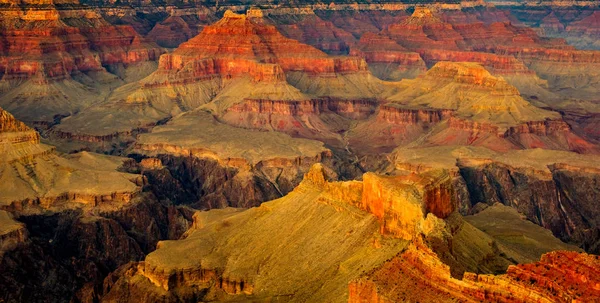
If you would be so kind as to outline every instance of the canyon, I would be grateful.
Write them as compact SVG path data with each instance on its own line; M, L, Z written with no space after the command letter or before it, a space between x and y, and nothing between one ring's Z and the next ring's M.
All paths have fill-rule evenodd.
M600 137L598 7L590 1L332 1L177 1L3 0L0 9L0 302L416 302L596 302L599 298L600 214L595 202L600 198Z

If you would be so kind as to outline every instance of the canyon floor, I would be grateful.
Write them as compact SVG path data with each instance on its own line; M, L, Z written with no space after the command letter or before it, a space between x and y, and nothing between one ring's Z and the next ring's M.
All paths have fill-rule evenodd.
M521 302L600 302L600 98L600 7L592 1L356 1L287 1L147 2L70 0L0 0L0 302Z

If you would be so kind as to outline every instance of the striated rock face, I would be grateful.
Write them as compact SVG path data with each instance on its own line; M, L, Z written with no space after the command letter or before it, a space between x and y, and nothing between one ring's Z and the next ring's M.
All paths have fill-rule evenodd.
M379 115L386 114L388 108L396 108L400 111L404 110L409 111L420 108L430 111L434 109L442 110L436 123L445 118L446 128L438 128L432 131L426 139L425 145L471 145L484 146L495 150L504 151L512 149L537 148L568 150L584 153L596 153L597 149L594 145L572 132L568 124L562 121L559 114L536 107L521 97L517 88L511 85L502 78L493 76L480 65L472 63L439 62L424 75L414 80L405 80L406 88L388 98L391 102L382 107Z
M283 10L274 10L267 16L282 33L287 37L315 47L329 54L337 55L348 54L350 45L354 44L356 40L352 34L335 26L332 22L323 20L312 12L304 10L297 13L293 12L287 13Z
M392 106L381 106L377 119L382 120L388 123L397 124L415 124L420 123L431 124L438 123L452 116L454 110L441 110L419 109L408 109Z
M598 252L598 242L599 236L595 212L592 206L597 196L596 184L598 178L597 155L583 155L567 152L537 149L499 153L481 148L432 147L420 150L398 149L395 153L396 168L412 171L424 171L443 168L451 170L461 180L455 183L455 192L462 192L460 212L465 215L477 211L476 205L481 202L489 205L499 203L515 208L530 221L551 231L557 238L581 247L592 254Z
M388 37L371 33L365 33L360 39L356 47L351 48L350 55L362 57L369 65L371 71L377 76L385 80L396 80L409 77L411 78L426 70L425 62L418 53L409 51L392 40Z
M21 119L30 122L53 123L55 118L69 115L101 99L103 91L97 89L106 82L118 80L115 76L107 73L105 68L126 80L131 76L120 71L129 67L132 72L137 72L140 66L146 67L156 61L163 51L157 46L145 40L130 26L115 26L108 23L93 10L80 6L75 1L70 7L51 4L26 3L18 8L3 9L0 13L2 20L0 27L0 41L3 46L0 50L0 76L2 80L0 105L13 112Z
M262 202L282 196L293 189L300 181L303 175L314 162L327 162L332 156L331 152L323 147L323 143L305 139L295 139L285 134L237 128L218 122L209 113L198 111L183 115L163 126L156 127L152 133L141 135L136 143L134 153L159 158L165 167L147 171L146 174L156 193L161 198L168 198L174 202L192 204L200 208L219 208L228 206L243 207L256 206Z
M444 50L422 50L421 55L427 63L432 65L441 61L464 62L475 62L479 63L494 74L497 75L525 74L532 74L533 72L529 70L523 62L511 56L504 56L488 53L473 52Z
M487 275L465 274L462 280L451 278L448 266L442 263L430 249L423 245L411 245L405 252L389 261L379 268L354 281L349 284L349 302L395 302L419 300L442 302L454 302L458 300L465 302L478 302L482 301L497 302L551 302L565 300L596 300L600 294L594 287L596 283L595 273L600 269L597 256L565 251L549 253L543 256L539 262L514 266L510 266L506 274L497 276Z
M279 68L284 71L302 71L311 74L331 74L337 72L354 72L366 70L366 64L358 62L352 62L350 58L331 59L324 53L312 47L284 37L274 26L268 24L261 18L236 14L228 10L220 21L205 28L200 35L183 44L173 53L165 56L161 59L159 72L174 71L181 70L184 66L192 64L194 73L200 76L220 75L230 77L238 77L249 72L253 73L257 68L268 69ZM256 81L286 80L282 74L277 78L271 78L263 79L254 77ZM214 63L204 63L207 58L215 59Z
M411 49L425 48L434 49L458 50L458 43L462 40L462 36L454 30L451 24L445 22L440 18L438 13L426 7L417 7L411 16L400 23L391 25L387 29L387 34L401 45Z
M359 100L348 100L333 98L320 98L303 101L280 101L247 99L228 108L220 119L230 125L246 128L259 129L268 131L273 130L286 133L292 136L319 140L337 147L342 145L343 138L339 134L348 129L353 121L366 119L372 115L378 106L378 102L369 99Z
M265 18L260 10L249 10L245 16L228 11L221 20L207 27L197 36L182 44L174 52L161 56L158 70L139 82L121 87L111 94L106 102L78 115L65 119L51 132L63 140L71 139L94 142L111 146L107 141L113 139L125 141L140 132L145 132L181 113L203 107L211 111L223 121L236 125L250 127L255 124L252 117L237 117L243 100L253 100L285 102L289 101L302 102L319 98L328 98L332 101L326 106L344 117L363 117L374 108L359 103L373 103L373 99L386 89L381 81L370 74L366 62L359 57L331 57L316 48L285 37ZM334 119L331 126L319 127L329 136L339 137L340 122ZM97 120L99 124L90 124L90 120ZM232 105L238 107L228 110ZM333 129L331 135L327 128Z
M60 208L71 203L83 205L113 204L127 203L140 191L143 180L140 175L127 174L115 171L124 163L125 159L121 158L91 154L86 152L65 156L59 156L54 153L54 148L40 143L39 135L4 110L0 109L0 130L0 150L3 156L0 162L1 169L0 176L5 182L0 187L3 194L0 199L0 208L21 211L28 207L49 209Z
M381 222L381 232L390 234L403 239L409 240L418 235L426 214L431 213L441 218L445 218L455 210L456 203L453 199L454 195L451 188L450 177L445 174L434 174L426 176L420 176L382 177L367 173L363 177L363 194L359 207L375 215Z
M4 259L0 260L0 277L2 294L0 298L9 301L20 299L31 301L51 300L56 301L68 300L89 301L97 300L102 293L102 281L107 274L127 262L139 260L148 252L154 249L158 240L173 238L178 238L189 226L185 212L172 207L161 206L151 198L147 196L122 209L106 211L99 215L85 215L80 211L63 211L52 214L19 216L19 220L24 222L30 237L18 246L6 252Z

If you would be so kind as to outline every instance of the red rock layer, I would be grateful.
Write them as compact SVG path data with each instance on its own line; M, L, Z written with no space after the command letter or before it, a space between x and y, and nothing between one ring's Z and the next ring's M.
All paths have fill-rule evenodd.
M387 262L380 268L349 284L349 303L382 302L402 302L413 301L436 302L563 302L594 302L600 299L600 291L597 286L599 284L600 262L598 256L582 253L558 251L543 255L540 262L510 266L506 275L479 275L466 272L462 281L451 277L449 267L441 262L435 253L423 244L413 244L403 254Z
M246 100L228 108L225 113L220 119L228 124L239 127L266 130L275 130L289 134L296 137L310 138L320 140L337 146L341 144L339 133L347 128L348 119L360 120L368 118L374 113L378 104L375 100L350 100L330 98L297 101L288 100L284 101L262 100Z
M452 110L443 110L421 109L408 109L383 105L380 109L377 118L380 121L393 124L411 124L426 123L424 124L438 123L452 116L453 112Z
M561 120L531 121L520 124L509 128L503 131L497 126L489 123L471 121L452 117L448 120L448 124L451 129L463 131L469 134L467 137L458 136L450 131L445 139L437 138L431 143L446 145L449 144L463 144L481 146L487 147L493 150L504 151L507 149L523 149L540 148L564 150L568 150L583 153L599 153L598 148L591 143L573 133L567 123Z
M350 52L350 56L356 56L364 58L367 63L395 63L401 65L406 69L411 68L416 68L425 71L426 67L421 57L418 53L409 51L386 36L370 33L365 33L361 38L356 47L353 47Z
M129 26L112 26L91 10L82 8L65 10L55 8L50 6L28 10L27 6L21 10L8 10L0 12L4 20L0 29L0 42L4 47L0 48L0 75L4 80L27 79L37 75L36 79L40 81L67 79L72 73L103 70L103 65L120 64L129 64L151 60L157 60L162 50L155 46L146 42Z
M159 86L168 83L172 84L177 83L191 83L196 81L209 79L215 77L221 76L227 78L231 78L249 75L255 81L265 81L272 82L285 81L285 75L280 65L259 63L253 60L241 59L217 58L210 58L194 59L167 55L162 55L159 61L159 69L158 74L168 75L173 71L178 71L174 77L165 77L160 80L143 84L148 87Z
M346 54L351 46L356 40L351 34L335 26L330 21L326 21L313 14L291 15L272 15L268 17L275 21L277 27L283 35L290 38L315 47L330 54ZM288 18L299 18L299 20L289 24Z
M451 24L442 21L437 13L423 7L416 9L412 16L403 21L402 23L390 25L386 31L390 37L401 45L412 50L421 48L459 50L457 42L463 39L453 28Z
M247 99L242 102L228 108L226 112L246 113L250 112L260 114L275 114L289 116L318 115L324 113L331 112L356 119L365 119L374 112L377 104L374 100L347 100L327 98L318 99L299 101L283 101Z
M285 37L273 26L266 23L265 19L252 16L240 15L228 11L220 21L205 28L202 33L185 43L172 53L161 56L158 74L176 74L175 78L168 77L170 82L190 82L215 76L236 77L249 74L257 81L281 81L285 79L283 72L296 71L305 72L312 75L331 75L335 73L346 73L367 71L367 66L363 59L352 57L343 57L335 58L329 57L320 50ZM255 14L258 10L249 10L248 15Z
M506 56L489 53L485 53L470 51L456 51L444 50L422 49L419 52L426 63L432 65L440 61L463 62L474 62L479 63L494 74L533 74L534 72L529 70L524 63L513 56Z

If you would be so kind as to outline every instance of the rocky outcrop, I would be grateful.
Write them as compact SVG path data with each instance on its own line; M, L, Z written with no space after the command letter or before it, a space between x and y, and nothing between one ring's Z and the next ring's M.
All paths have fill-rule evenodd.
M423 59L426 62L431 65L441 61L462 62L475 62L479 63L494 74L498 75L515 74L532 74L533 72L528 69L523 62L512 56L504 56L488 53L460 51L423 49L419 51Z
M363 195L359 207L375 215L381 222L381 232L405 239L410 240L420 233L421 225L429 212L443 219L454 211L457 203L454 199L455 195L452 192L451 180L449 176L443 173L432 174L427 176L389 177L380 177L368 173L363 176ZM402 200L402 208L398 209L398 202Z
M56 118L70 115L100 100L105 92L104 87L107 83L115 84L120 82L117 76L109 74L107 70L130 82L131 78L142 77L163 52L161 48L141 37L132 27L123 25L111 25L96 12L73 1L65 5L55 4L25 3L21 6L4 9L0 12L2 23L0 31L0 42L3 46L0 50L0 77L3 83L0 104L21 119L33 123L55 123Z
M348 100L333 98L321 98L312 100L296 101L251 100L247 99L228 108L220 119L228 124L240 127L265 130L274 130L286 133L296 137L315 139L339 145L339 142L333 143L332 141L340 141L339 133L347 129L351 120L364 120L371 116L375 111L378 105L378 101L369 99L361 100Z
M395 167L400 170L407 170L411 172L420 172L435 169L449 169L460 181L454 183L454 191L459 194L457 200L461 202L457 209L464 215L478 211L478 203L492 204L499 203L516 209L530 221L551 231L558 238L581 247L592 254L598 252L598 224L594 218L596 216L592 206L597 194L594 184L598 178L597 155L582 155L570 152L535 149L497 153L487 149L470 147L432 147L420 150L398 149L395 153Z
M365 33L360 39L356 46L351 48L350 55L364 58L369 65L372 72L380 78L388 80L397 80L406 77L410 77L423 72L427 69L424 62L419 53L409 51L392 40L388 37L371 33Z
M393 106L387 106L385 105L380 108L377 119L392 124L416 124L420 123L429 124L435 124L451 117L453 113L453 110L441 110L419 109L412 109Z
M194 229L184 240L161 242L156 251L148 256L145 261L110 280L110 290L106 298L128 297L126 289L132 289L136 292L143 287L151 294L167 301L182 299L186 292L178 292L183 289L205 300L217 299L234 295L247 298L279 296L294 289L299 290L285 297L291 301L301 301L327 297L335 301L345 301L348 278L357 275L356 265L360 264L361 271L384 262L404 247L398 238L413 239L424 229L425 213L429 210L444 215L446 210L434 207L448 203L441 175L430 175L432 183L419 176L389 177L366 174L362 181L330 182L324 166L317 164L310 169L299 186L285 197L242 212L229 209L198 213L195 217ZM258 251L246 245L247 240L257 244L264 236L273 239L282 239L281 245L294 247L295 243L306 243L301 254L296 250L279 249L267 243L260 245L261 257L257 259L253 255ZM349 255L357 257L365 253L370 256L358 262L347 261L346 270L329 272L332 263ZM291 271L287 270L290 258L303 260L309 258L316 261ZM271 229L272 224L278 224L282 219L290 229ZM300 285L295 283L281 284L278 276L286 276L288 281L305 281ZM331 278L313 277L316 270ZM396 236L384 241L380 232ZM227 236L215 236L211 233L231 233L234 238ZM328 251L323 257L312 259L313 255ZM323 233L321 237L312 237L312 231ZM229 262L224 262L220 254L227 254ZM373 214L357 210L354 206L364 209ZM255 263L263 257L269 258L261 263ZM324 243L335 243L336 249ZM327 216L328 220L322 220L320 216ZM234 239L222 243L225 238ZM173 251L180 257L174 258ZM428 202L418 201L420 197Z
M208 113L199 111L184 115L163 126L155 128L152 133L141 135L135 146L134 153L160 159L164 168L144 171L153 189L160 199L169 199L173 202L191 204L199 208L219 208L228 206L245 207L255 206L265 201L279 197L292 190L300 181L303 175L314 162L328 162L333 154L319 142L305 139L295 139L283 133L243 129L220 123Z
M283 76L275 78L257 79L255 73L264 74L255 70L260 70L301 71L311 74L326 74L365 71L367 65L355 58L330 58L324 53L314 48L283 36L277 30L274 26L266 24L262 19L244 15L238 15L228 10L220 21L205 28L202 33L180 46L176 51L161 58L159 73L181 70L184 66L191 64L193 74L206 76L215 75L230 77L237 77L249 73L257 80L271 81L276 80L286 80ZM268 74L275 74L271 72L264 72Z
M288 116L298 116L314 114L317 115L328 112L332 112L343 116L348 115L356 119L364 119L374 112L376 102L372 100L339 100L329 98L319 99L300 101L286 101L264 100L256 100L248 99L228 108L226 112L242 113L246 113L250 112L260 114L276 114Z
M191 215L184 210L160 205L149 195L122 209L108 211L98 215L84 214L80 211L68 210L52 214L36 215L21 215L18 220L24 222L30 237L18 246L6 252L4 258L0 260L1 298L8 301L23 299L30 301L61 301L65 300L90 301L98 300L102 293L102 284L104 277L121 265L141 259L145 254L154 249L158 240L179 238L189 226Z
M299 12L292 12L286 13L284 9L276 10L268 11L268 19L274 22L276 27L287 37L315 47L329 54L338 55L348 54L349 48L356 40L351 33L345 31L333 25L330 21L326 21L317 16L310 10L303 10Z
M448 267L440 261L430 249L422 245L412 245L406 251L360 279L353 281L349 284L349 302L393 302L419 300L442 302L452 302L459 300L466 302L478 302L482 301L497 302L549 302L565 300L595 300L600 295L593 285L596 283L594 273L598 271L600 265L596 256L572 252L553 252L542 256L541 261L535 263L510 266L506 274L497 276L487 275L467 274L460 280L451 277Z
M9 251L17 247L20 243L24 243L28 238L28 233L24 225L14 220L8 212L4 211L0 211L0 222L2 227L0 229L0 262L5 251Z
M0 126L3 130L0 134L0 150L3 154L0 164L4 168L0 175L6 182L0 186L3 194L0 200L0 208L7 210L18 211L29 209L59 209L72 203L82 206L94 207L100 205L114 205L127 204L139 193L144 182L143 176L118 172L118 168L123 165L126 159L83 152L75 155L59 156L54 152L54 148L40 143L40 138L37 132L29 128L6 112L0 109Z

